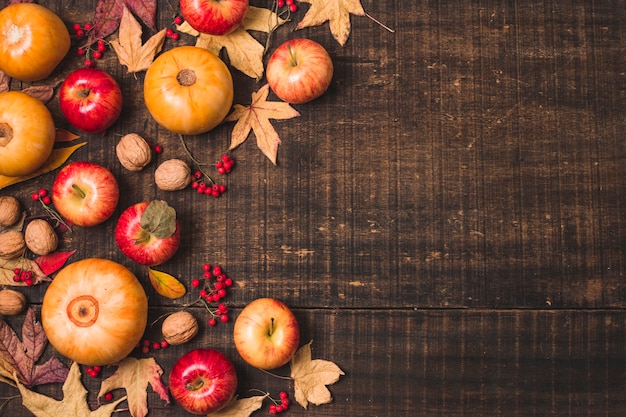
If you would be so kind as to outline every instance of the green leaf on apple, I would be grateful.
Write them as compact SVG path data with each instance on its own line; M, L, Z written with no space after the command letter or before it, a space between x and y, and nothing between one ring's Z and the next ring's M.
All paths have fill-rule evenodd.
M172 235L176 229L176 211L163 200L155 200L150 202L141 218L140 222L142 229L158 238L166 238Z

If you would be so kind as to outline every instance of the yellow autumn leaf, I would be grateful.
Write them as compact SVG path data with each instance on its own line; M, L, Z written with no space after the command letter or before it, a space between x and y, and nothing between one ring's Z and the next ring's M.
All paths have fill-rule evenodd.
M235 399L224 408L216 412L208 414L208 417L248 417L257 410L261 408L263 404L263 400L269 395L260 395L247 398Z
M58 143L65 142L69 142L77 139L81 137L77 135L64 129L58 128L56 129L55 142Z
M274 165L276 163L278 147L281 142L280 138L278 134L271 124L270 119L287 119L300 116L299 112L292 108L288 103L280 101L267 101L269 93L269 85L266 84L256 92L252 92L252 103L248 106L244 106L239 104L235 104L233 112L226 117L225 121L237 121L232 131L231 138L230 150L234 149L246 140L251 130L254 132L257 140L257 145L264 155L270 159Z
M182 297L186 292L186 288L178 279L171 275L161 271L158 271L150 268L148 269L150 281L155 290L161 295L168 298L174 299Z
M147 70L152 63L157 53L161 51L166 37L166 29L160 31L148 39L145 44L142 44L142 29L140 24L134 17L125 5L119 25L118 39L111 41L110 43L118 57L119 62L127 67L128 73L132 73Z
M334 384L344 373L336 364L330 361L318 359L314 360L311 359L311 342L298 349L290 363L291 371L291 376L294 381L295 400L306 409L309 403L317 405L326 404L332 402L332 396L326 385Z
M88 142L82 142L72 146L53 149L52 153L42 167L30 175L17 177L12 177L0 175L0 190L14 184L22 182L50 172L58 168L78 149L86 144Z
M337 42L343 46L347 41L351 29L350 14L365 16L365 12L361 4L360 0L299 0L299 1L311 4L302 20L298 23L297 28L300 29L307 27L318 26L328 21L331 33Z

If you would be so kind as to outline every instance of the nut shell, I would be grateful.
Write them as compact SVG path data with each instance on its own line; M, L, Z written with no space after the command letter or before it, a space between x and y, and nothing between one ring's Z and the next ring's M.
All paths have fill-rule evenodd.
M26 245L30 251L37 255L46 255L56 250L58 246L58 237L52 226L46 221L42 219L35 219L28 223L24 235Z
M181 190L189 186L192 180L191 174L191 170L187 163L179 159L169 159L160 164L155 171L155 182L158 188L165 191L172 191Z
M15 225L19 220L21 216L21 206L19 202L16 197L10 196L0 196L0 227L9 227Z
M163 321L161 330L163 338L171 345L178 345L183 344L191 340L198 332L199 328L197 320L191 313L184 311L180 311L170 315Z
M0 234L0 259L14 259L22 255L26 247L24 235L21 231L13 230L8 230Z
M116 147L116 153L120 163L125 168L131 171L140 171L151 162L152 156L150 145L146 142L144 138L139 135L134 133L130 133L122 137Z
M26 297L20 292L14 290L8 289L0 290L0 314L9 316L16 315L20 314L24 309L26 305Z

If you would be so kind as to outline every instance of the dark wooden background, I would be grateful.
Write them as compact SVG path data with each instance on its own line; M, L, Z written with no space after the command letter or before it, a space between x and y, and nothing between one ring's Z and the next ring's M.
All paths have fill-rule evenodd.
M227 300L235 316L250 300L270 295L292 306L302 326L302 343L313 339L313 357L335 361L347 374L330 387L334 402L305 410L294 403L288 413L293 416L623 416L626 409L626 289L624 282L626 251L626 145L624 140L626 95L626 4L622 1L486 1L362 1L366 11L395 30L392 34L366 17L352 16L352 32L344 48L332 39L328 26L292 31L309 6L303 2L293 20L274 34L270 50L286 39L303 35L324 44L333 58L336 70L330 91L316 101L296 107L303 116L274 124L283 140L275 167L256 147L254 136L232 153L237 167L225 180L230 190L221 199L204 198L190 190L168 193L155 188L152 175L159 160L175 157L188 159L176 136L158 127L146 112L141 93L143 73L129 76L111 51L97 65L111 72L124 90L124 114L105 136L81 135L89 141L70 160L91 160L110 167L124 191L116 214L137 201L162 198L174 206L182 223L183 241L177 256L160 269L188 280L199 275L204 262L221 264L237 283ZM220 348L234 360L240 375L239 395L248 396L250 388L294 393L291 384L244 365L233 347L231 323L210 328L205 324L194 343L154 353L167 374L175 359L191 347L206 346ZM72 261L93 255L117 260L136 272L149 291L153 319L196 298L193 291L177 302L162 298L151 289L144 270L121 256L113 238L114 217L103 225L65 235L62 248L78 250ZM120 135L138 131L165 150L143 173L128 173L117 163L114 148ZM185 138L196 159L212 164L228 148L232 122L201 136ZM70 25L90 20L96 1L44 1ZM39 188L52 186L54 172L0 191L1 195L16 195L32 214L41 209L28 196ZM236 103L249 104L251 92L263 85L234 70ZM183 415L179 405L165 406L149 389L150 416ZM160 28L170 25L178 2L169 0L159 3ZM50 79L61 80L81 63L73 51ZM10 400L0 415L29 416L18 400ZM33 306L38 307L46 286L25 290ZM58 126L73 130L61 116L56 98L49 104ZM83 378L93 402L101 379ZM40 391L61 398L60 385L39 387ZM17 390L2 384L1 396L15 395ZM186 34L177 44L194 43ZM148 335L158 340L158 325ZM194 311L200 318L207 317L200 307ZM22 317L10 319L17 329ZM251 2L268 8L269 2Z

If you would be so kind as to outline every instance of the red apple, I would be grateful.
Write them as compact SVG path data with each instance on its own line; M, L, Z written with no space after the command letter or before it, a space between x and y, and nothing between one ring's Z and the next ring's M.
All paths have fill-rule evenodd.
M119 187L116 179L109 169L92 162L79 161L68 164L59 171L52 185L52 201L57 211L62 217L70 222L80 226L94 226L103 222L111 216L117 207L119 196Z
M89 133L100 133L109 128L118 118L122 109L122 93L118 84L112 76L103 70L92 68L81 68L72 72L65 80L60 89L60 108L66 119L75 127Z
M300 336L299 325L292 311L281 301L271 298L260 298L250 302L241 312L234 323L234 342L237 350L241 356L248 364L261 369L274 369L284 365L292 358L298 348Z
M326 49L317 42L304 38L295 38L282 43L271 55L266 68L266 76L269 86L280 99L288 103L299 104L305 103L319 97L329 88L333 75L333 63Z
M187 411L194 414L205 415L215 412L225 407L232 399L236 391L238 382L235 368L231 361L220 351L213 349L195 349L188 352L178 359L172 368L169 377L169 388L173 398Z
M199 32L214 35L224 35L232 32L241 24L248 10L249 4L249 0L180 0L180 10L183 17L191 26Z
M150 202L141 202L128 207L119 217L115 230L115 239L118 246L125 255L137 263L148 266L160 265L170 259L176 252L180 244L180 229L175 210L164 201L155 200Z

